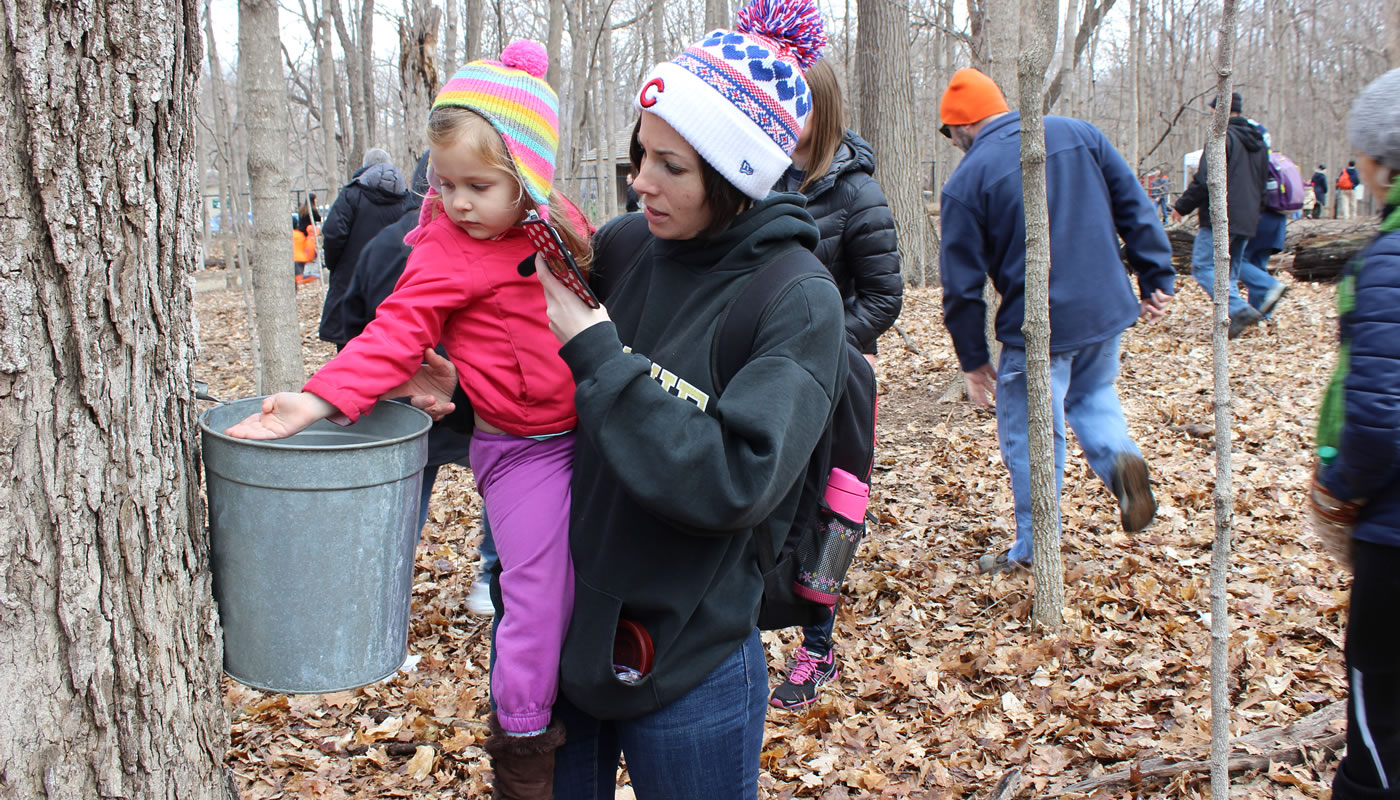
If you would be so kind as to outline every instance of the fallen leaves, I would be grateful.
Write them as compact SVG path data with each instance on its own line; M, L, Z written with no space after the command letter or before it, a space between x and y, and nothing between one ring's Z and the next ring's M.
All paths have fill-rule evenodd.
M924 356L907 350L894 332L880 343L880 435L871 508L877 519L851 572L835 630L841 675L803 712L770 712L762 761L761 796L773 798L983 798L1012 767L1022 767L1022 797L1051 795L1078 781L1130 768L1153 756L1194 761L1209 756L1209 570L1214 512L1211 491L1214 468L1208 302L1186 277L1168 320L1125 333L1120 392L1131 431L1151 466L1159 516L1148 530L1128 536L1119 529L1115 502L1070 438L1062 498L1067 605L1063 630L1051 636L1028 626L1032 586L1029 573L976 576L975 557L1008 545L1014 535L1011 490L997 451L994 415L968 405L935 402L945 386L960 377L941 325L937 290L910 290L900 325ZM488 796L489 761L484 753L488 622L467 616L462 605L475 573L478 501L466 470L443 469L417 559L409 644L417 666L373 687L321 696L271 696L225 681L234 734L228 759L245 797L365 797L460 798ZM1294 282L1273 323L1231 343L1236 497L1230 594L1232 726L1238 733L1289 724L1345 696L1340 646L1349 584L1300 524L1315 407L1332 361L1332 288ZM219 291L196 297L204 341L196 374L225 400L253 393L240 294ZM1241 797L1325 798L1334 761L1318 758L1235 777ZM1137 777L1143 797L1201 798L1209 791L1205 774ZM299 299L307 361L318 365L333 353L313 336L320 301L304 286ZM796 631L764 635L775 683L796 643ZM1095 797L1131 797L1128 789Z

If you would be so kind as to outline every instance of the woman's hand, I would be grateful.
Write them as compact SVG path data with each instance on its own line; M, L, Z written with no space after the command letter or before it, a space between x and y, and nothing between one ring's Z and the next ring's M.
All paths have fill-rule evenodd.
M313 393L307 392L282 392L264 398L261 412L249 416L225 431L227 435L237 438L256 440L265 440L285 438L293 435L315 422L337 413L336 407Z
M408 396L413 406L427 412L436 422L455 410L455 404L451 401L458 383L458 375L455 365L449 360L440 355L432 348L424 351L424 363L407 381L382 395L381 400Z
M1173 296L1166 293L1159 289L1154 291L1150 297L1141 301L1140 320L1147 324L1152 324L1165 317L1169 311Z
M541 255L536 257L536 274L545 291L550 329L563 345L587 328L610 319L605 307L591 308L553 275Z

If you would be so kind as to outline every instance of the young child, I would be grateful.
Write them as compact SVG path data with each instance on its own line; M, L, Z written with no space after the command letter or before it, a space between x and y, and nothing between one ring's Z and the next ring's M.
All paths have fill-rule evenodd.
M535 254L520 224L531 208L552 220L582 269L590 262L587 220L551 190L558 133L556 94L543 79L549 60L542 45L519 39L503 50L500 61L479 60L463 67L437 95L428 123L432 169L418 227L404 239L414 247L398 285L379 307L375 319L297 393L279 393L264 400L263 410L229 429L229 435L252 439L283 438L338 412L352 420L369 411L382 394L403 383L418 369L426 349L442 342L472 403L476 421L469 457L490 518L502 568L499 583L503 609L496 635L496 663L491 677L494 712L486 748L491 753L500 796L547 796L552 783L553 752L563 740L562 726L550 722L557 691L560 648L573 603L573 571L567 543L575 425L574 383L548 325L544 292L534 275L521 276L518 266Z

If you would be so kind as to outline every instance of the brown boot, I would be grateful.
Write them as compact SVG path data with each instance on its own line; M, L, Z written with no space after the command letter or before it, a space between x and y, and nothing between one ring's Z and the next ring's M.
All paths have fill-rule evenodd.
M543 733L526 737L508 736L499 724L493 712L488 718L490 734L483 747L491 755L494 774L493 797L497 800L553 800L554 752L565 743L565 730L561 723L553 721Z

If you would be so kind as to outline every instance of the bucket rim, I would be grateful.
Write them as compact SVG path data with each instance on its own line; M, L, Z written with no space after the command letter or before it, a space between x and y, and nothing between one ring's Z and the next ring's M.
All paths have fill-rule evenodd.
M434 423L430 415L408 403L380 400L374 408L390 404L408 411L420 418L421 426L411 432L371 442L357 442L341 444L296 444L283 439L256 440L233 437L211 427L209 423L209 416L222 408L249 401L260 401L270 395L241 398L216 405L200 413L198 423L201 432L228 444L253 447L265 447L293 451L328 451L343 452L392 446L415 440L429 432ZM344 427L354 427L352 423Z

